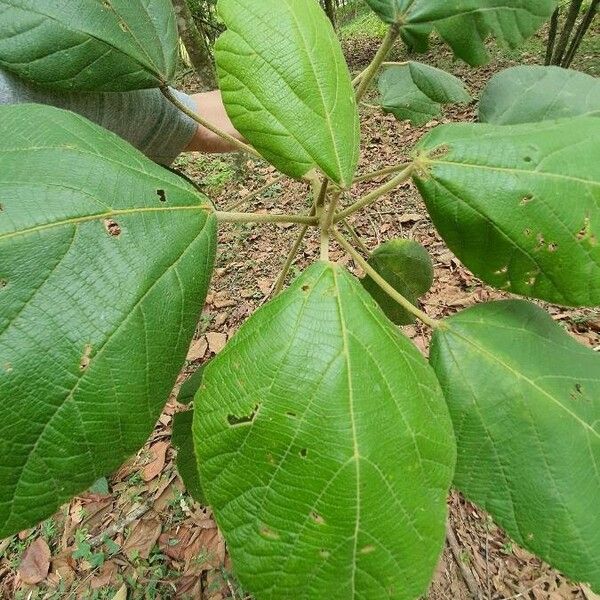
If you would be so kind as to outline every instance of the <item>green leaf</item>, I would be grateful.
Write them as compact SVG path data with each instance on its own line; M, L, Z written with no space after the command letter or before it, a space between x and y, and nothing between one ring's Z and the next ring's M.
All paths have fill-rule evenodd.
M502 125L506 125L540 121L579 116L600 116L600 79L588 75L583 73L554 66L517 66L502 71L493 77L484 90L480 100L479 113L479 121Z
M176 464L178 472L184 484L187 491L192 497L196 501L202 505L206 505L206 501L201 482L194 447L192 432L193 414L194 410L189 410L184 412L176 413L173 419L172 442L173 446L177 449L177 455Z
M338 184L347 187L351 184L358 160L360 134L357 108L350 76L341 48L330 22L316 1L300 2L293 0L219 0L218 11L228 29L217 41L215 50L221 90L230 117L236 127L266 159L283 172L298 179L317 167Z
M448 319L445 328L438 329L432 342L431 361L444 390L457 435L458 461L455 484L470 499L485 508L516 541L577 581L583 581L600 590L600 378L600 355L576 342L540 308L523 301L505 301L477 306Z
M600 119L582 117L557 121L509 126L467 124L438 127L422 140L418 152L416 182L437 228L449 247L478 277L497 288L566 305L593 306L600 304L600 137Z
M186 405L190 404L193 400L203 380L204 370L207 365L202 365L182 384L177 398L177 402Z
M0 0L0 65L24 78L46 87L62 90L103 91L123 91L156 87L173 79L177 65L178 34L171 0L79 0L67 4L62 0Z
M434 269L432 260L426 249L419 243L401 238L382 243L371 255L368 262L392 287L417 307L419 303L419 298L430 290L434 279ZM363 286L377 302L389 319L397 325L407 325L415 322L415 318L396 302L375 283L372 278L367 275L362 281Z
M202 392L197 396L194 435L204 489L226 539L241 584L259 600L332 598L413 599L426 591L443 544L446 514L446 497L454 466L454 440L444 401L435 376L417 349L393 326L358 282L338 265L320 262L307 269L285 292L256 312L206 369Z
M185 359L203 303L213 264L216 236L215 222L209 202L185 181L153 163L116 136L71 113L40 105L15 105L0 108L0 171L2 179L0 222L0 364L0 538L29 527L54 513L60 505L115 469L142 446L154 427Z
M407 44L418 51L427 50L429 35L435 30L453 50L455 55L472 65L481 65L489 61L489 55L484 43L490 35L511 48L518 47L540 27L551 15L556 5L556 0L455 0L451 2L441 2L437 0L365 0L384 22L399 25L402 36Z
M454 103L468 103L471 98L463 83L456 77L442 70L420 63L411 61L403 65L397 65L385 68L379 80L379 89L381 96L381 103L384 110L393 114L399 119L406 119L418 126L425 124L433 118L441 114L442 105Z

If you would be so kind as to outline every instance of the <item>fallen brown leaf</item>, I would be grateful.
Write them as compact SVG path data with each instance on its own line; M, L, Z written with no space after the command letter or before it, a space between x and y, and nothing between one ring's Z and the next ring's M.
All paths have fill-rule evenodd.
M161 522L155 518L144 519L137 521L133 526L127 538L123 547L123 552L129 557L136 553L140 557L147 560L162 531Z
M141 475L142 479L147 483L159 475L164 467L166 459L166 453L169 446L169 443L164 440L153 445L150 450L152 457L151 461L142 470Z
M34 585L44 581L48 575L50 567L50 563L51 553L47 543L43 538L38 538L29 546L25 552L21 563L18 570L21 580L27 584Z
M206 338L208 342L208 347L212 353L217 354L224 348L227 342L227 334L221 333L214 332L206 334Z

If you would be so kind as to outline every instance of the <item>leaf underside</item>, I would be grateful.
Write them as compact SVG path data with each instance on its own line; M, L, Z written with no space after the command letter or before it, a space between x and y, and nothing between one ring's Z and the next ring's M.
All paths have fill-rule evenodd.
M491 35L502 43L512 48L518 47L540 27L551 15L556 5L556 0L455 0L451 2L441 2L437 0L366 0L372 9L386 22L400 24L402 37L409 46L420 52L426 51L430 34L435 30L453 50L455 55L472 65L480 65L489 62L489 54L485 46L486 39Z
M404 65L396 65L386 68L379 79L379 89L381 96L381 103L384 110L393 114L399 119L406 119L418 126L422 125L441 114L442 105L456 103L468 103L471 98L464 85L460 80L449 73L427 65L411 61Z
M0 538L31 526L51 515L61 504L119 466L145 442L161 412L185 358L206 293L214 257L216 226L210 205L191 185L151 162L119 138L71 113L39 105L17 105L0 108L0 169L2 184L0 219L0 463Z
M519 544L538 555L576 581L587 582L600 591L600 415L600 355L576 342L540 308L523 301L507 301L477 306L448 319L448 328L438 330L432 344L431 361L444 390L457 435L458 461L455 484L468 498L484 507Z
M99 91L123 91L156 87L173 79L177 65L178 34L172 6L170 0L79 0L75 3L66 3L62 0L0 0L0 65L26 79L44 86L60 90Z
M419 298L428 292L433 284L434 268L432 260L426 249L415 241L403 239L396 239L385 242L375 249L369 258L369 265L375 269L392 287L417 307L419 304ZM407 325L415 322L415 317L388 295L368 274L362 281L363 286L376 301L389 319L397 325Z
M349 72L338 40L329 21L317 2L299 2L295 0L220 0L218 6L220 15L228 29L217 41L215 49L220 86L228 113L236 127L268 161L290 176L300 178L315 168L319 168L336 183L348 187L357 167L360 135L357 109Z
M580 306L600 306L600 119L583 117L574 119L510 126L498 126L483 124L461 124L437 127L419 145L417 162L422 167L415 180L438 230L452 251L482 280L500 289L565 305Z
M194 447L192 434L193 410L176 413L173 417L173 423L172 436L171 440L173 447L177 449L177 457L176 462L177 470L182 480L187 491L194 500L202 505L206 505L206 502L199 475L199 472Z
M204 382L195 401L194 437L205 492L227 541L239 579L258 600L285 598L310 599L386 598L414 599L424 592L430 580L444 540L447 492L454 465L454 440L437 380L419 352L387 319L358 282L339 266L320 262L309 268L288 290L253 315L206 370Z
M528 65L513 67L500 72L491 79L481 96L479 108L479 121L502 125L507 125L580 116L600 116L600 79L577 71L551 66Z

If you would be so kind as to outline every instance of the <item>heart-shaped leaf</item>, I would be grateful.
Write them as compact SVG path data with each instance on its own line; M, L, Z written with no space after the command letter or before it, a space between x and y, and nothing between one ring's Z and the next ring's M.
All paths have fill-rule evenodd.
M54 512L64 502L113 470L144 444L162 410L186 356L207 289L212 268L216 238L215 222L209 202L185 181L153 163L116 136L71 113L39 105L16 105L0 108L0 170L2 181L0 224L0 472L0 538L34 525Z
M485 46L486 39L490 35L512 48L519 46L539 28L551 15L556 5L556 0L455 0L451 2L442 2L438 0L367 0L368 4L385 22L399 26L404 40L417 51L426 51L430 34L434 30L448 43L458 57L473 65L484 64L490 59Z
M523 301L507 301L476 306L450 318L434 335L430 358L444 390L457 435L458 461L455 484L468 498L484 507L517 542L576 580L585 582L600 590L600 403L600 355L576 342L540 308Z
M479 121L502 125L515 124L579 116L600 116L600 79L580 72L553 66L542 66L528 65L513 67L502 71L494 76L485 88L480 100L479 113Z
M489 284L501 289L566 305L594 306L600 303L600 119L583 117L574 119L510 126L471 124L442 126L432 131L420 144L415 180L437 228L453 252L479 277Z
M381 96L381 103L384 110L393 114L399 119L406 119L418 126L422 125L441 114L442 105L456 103L468 103L471 98L463 83L453 75L442 70L420 63L411 61L403 65L395 65L384 69L379 81L379 89Z
M414 599L426 591L444 541L447 490L453 473L455 448L447 411L436 378L416 348L385 317L375 302L344 269L323 261L312 266L282 294L255 314L206 369L204 382L196 399L194 435L204 489L227 541L239 579L257 599L376 598Z
M215 50L221 90L230 117L236 127L264 157L284 173L299 179L317 166L335 182L345 187L350 185L358 163L359 135L358 114L349 72L339 43L329 20L316 1L300 2L293 0L219 0L219 14L229 29L218 39Z
M172 80L177 66L178 33L170 0L79 0L75 3L66 3L62 0L0 0L0 65L31 81L44 86L62 90L101 91L123 91L156 87Z
M426 249L415 241L403 239L396 239L384 243L374 250L369 259L368 263L396 290L417 307L419 303L419 298L429 291L433 283L434 275L434 269L432 260ZM398 325L406 325L415 322L415 318L381 289L373 279L367 275L362 281L363 286L377 302L390 320Z

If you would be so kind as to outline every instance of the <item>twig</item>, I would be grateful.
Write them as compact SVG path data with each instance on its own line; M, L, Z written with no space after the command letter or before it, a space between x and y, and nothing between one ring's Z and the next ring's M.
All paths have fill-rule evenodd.
M334 219L334 223L337 223L352 214L374 202L386 194L392 191L397 187L411 178L414 167L415 166L411 164L395 177L385 184L376 189L359 200L347 208L337 213Z
M472 574L466 567L464 563L461 559L461 551L455 534L451 524L448 522L446 530L446 536L450 549L455 561L461 572L463 578L468 588L470 593L474 600L480 600L481 596L478 587Z
M317 226L319 223L318 218L304 215L288 214L251 213L215 211L216 218L219 222L242 223L290 223Z
M286 177L285 175L281 175L272 181L264 185L258 189L246 195L235 202L223 209L227 212L235 211L237 208L259 196L273 186L277 184L282 182Z
M343 218L342 223L346 228L354 240L363 252L368 255L371 253L369 249L360 237L356 231L347 220Z
M356 264L362 268L375 282L379 287L406 310L427 325L433 328L440 328L440 322L430 317L421 310L416 307L407 299L396 290L380 275L371 267L358 251L353 248L345 238L341 235L337 229L333 228L332 234L340 244L352 258Z
M395 173L396 172L401 171L407 168L410 164L401 164L387 167L359 176L354 179L353 184L362 183L360 182L369 181L378 177Z
M190 109L178 100L176 96L171 91L168 86L161 86L160 89L163 95L176 107L190 118L216 135L227 141L242 151L256 157L260 157L260 155L255 149L241 141L207 121L198 114Z
M91 548L97 547L104 543L105 540L121 532L129 525L141 517L151 509L151 505L147 504L143 504L118 521L118 522L109 527L103 532L92 538L87 542Z

